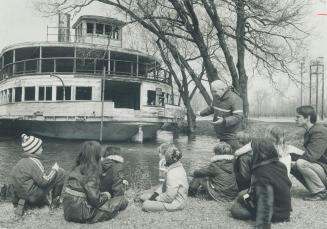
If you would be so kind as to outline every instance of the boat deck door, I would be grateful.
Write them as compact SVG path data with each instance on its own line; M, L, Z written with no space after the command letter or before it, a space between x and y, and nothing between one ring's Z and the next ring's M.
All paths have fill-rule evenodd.
M105 81L104 100L106 101L110 100L114 102L115 106L115 108L128 108L136 110L140 110L140 83L132 82L128 82L116 81L107 80Z

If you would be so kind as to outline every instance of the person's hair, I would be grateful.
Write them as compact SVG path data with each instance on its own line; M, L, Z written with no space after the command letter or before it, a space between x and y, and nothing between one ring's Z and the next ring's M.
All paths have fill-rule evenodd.
M269 140L270 140L276 145L285 145L286 141L286 132L283 128L275 126L270 126L266 128L264 132L264 137Z
M222 155L227 154L232 155L232 149L230 145L228 143L224 142L219 142L219 143L215 145L213 150L216 156L217 155Z
M101 174L100 157L101 159L101 145L96 141L85 141L82 145L78 157L77 157L75 166L77 167L79 166L80 167L80 171L82 175L86 175L87 177L96 176L100 174Z
M300 115L301 115L305 118L308 118L310 115L310 121L312 124L316 123L317 119L317 115L313 107L308 105L304 105L306 106L301 106L296 108L296 112Z
M165 153L168 149L171 144L172 143L162 143L157 149L158 154L164 155Z
M243 131L241 131L237 133L236 136L236 137L241 145L245 145L249 143L250 141L251 143L252 137L250 134L250 133Z
M253 152L252 161L252 168L254 168L258 166L261 162L269 160L274 160L278 161L278 157L279 157L277 150L271 141L271 140L264 138L256 138L258 139L253 139L251 143L251 147Z
M179 161L182 157L182 153L174 144L170 144L168 148L165 152L165 154L166 166L170 166L170 165Z
M110 146L106 146L103 152L103 155L101 155L105 158L111 155L118 155L119 151L120 153L120 148L118 147L112 146L108 145Z

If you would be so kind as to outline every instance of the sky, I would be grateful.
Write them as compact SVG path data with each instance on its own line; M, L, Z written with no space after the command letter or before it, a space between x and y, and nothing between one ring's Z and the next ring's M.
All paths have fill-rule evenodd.
M45 17L33 7L33 0L0 0L0 20L1 24L0 29L0 50L9 45L22 42L33 41L45 41L47 38L47 26L56 26L58 18L54 16L50 17ZM312 5L307 15L305 23L307 23L308 27L312 27L310 39L308 45L308 53L306 57L308 61L317 57L325 57L324 62L327 63L327 29L327 0L311 0ZM94 14L104 16L116 17L113 12L110 16L107 12L112 12L104 9L104 5L100 3L95 3L82 10L82 11L79 15L88 14ZM287 86L281 87L290 94L298 94L296 87L292 86L288 81L282 82ZM256 90L254 89L258 79L249 83L250 91ZM264 88L270 88L269 82L264 80L260 84ZM76 21L78 15L71 19L72 20L71 25ZM326 16L318 15L319 14L326 14Z

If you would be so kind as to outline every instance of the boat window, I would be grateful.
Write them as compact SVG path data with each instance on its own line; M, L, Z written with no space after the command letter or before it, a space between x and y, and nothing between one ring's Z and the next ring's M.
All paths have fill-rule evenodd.
M35 87L25 87L25 101L34 101L35 99Z
M113 35L113 39L119 39L119 28L116 27L114 30Z
M82 48L77 48L76 50L76 54L77 58L93 58L104 59L108 59L108 52L105 50L92 49Z
M33 72L37 72L38 70L38 60L28 60L30 61L26 61L25 68L25 72L29 73Z
M54 72L54 60L52 59L43 59L42 62L42 67L41 71L44 72Z
M96 27L96 34L103 34L104 26L104 24L98 24L97 22Z
M112 30L112 26L110 25L105 25L105 35L107 35L111 37Z
M27 60L30 59L35 59L40 57L40 47L29 47L27 48L20 48L15 50L15 61Z
M56 62L56 72L73 72L74 66L74 60L70 59L57 59Z
M74 57L74 48L70 47L43 47L42 50L42 57L44 58L61 57Z
M87 23L87 33L92 34L93 34L93 30L94 24L92 23Z
M10 89L12 88L8 89L8 95L9 103L13 102L12 98L13 100L12 95L12 89Z
M155 106L156 96L156 92L152 90L148 90L147 93L147 105L154 106Z
M46 99L47 101L51 101L52 99L52 87L50 86L45 88L46 90Z
M94 59L77 59L76 62L76 72L95 73L94 72L94 67L95 69L94 63Z
M76 100L92 100L92 87L76 87Z
M117 61L115 62L116 66L115 64L116 72L117 74L130 75L132 74L132 64L131 62L123 61Z
M56 100L63 100L63 87L61 86L57 86L56 91ZM71 87L69 86L65 86L65 100L71 100Z
M49 88L49 86L45 87L46 86L42 86L40 87L39 88L39 101L46 101L44 100L51 101L52 99L52 89L51 85Z
M108 62L106 59L105 61L100 59L101 60L97 59L96 62L96 72L98 73L102 73L103 71L104 66L105 67L107 71L108 67Z
M43 87L39 87L39 96L38 100L40 101L44 101L45 99L45 88Z
M6 65L12 63L13 63L13 51L11 50L9 51L8 51L5 53L3 59L4 57L4 65Z
M20 102L22 97L22 87L16 87L15 90L15 97L14 101L16 102Z

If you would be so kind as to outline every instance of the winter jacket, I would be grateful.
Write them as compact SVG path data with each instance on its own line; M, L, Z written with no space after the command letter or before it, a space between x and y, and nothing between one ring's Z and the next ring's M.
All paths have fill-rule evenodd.
M157 196L155 201L159 201L164 203L165 207L168 211L173 209L176 210L180 210L184 208L185 206L185 202L187 199L188 187L189 187L187 178L186 173L181 163L181 162L178 161L167 168L166 178L164 183L163 184L162 189L162 193Z
M319 124L314 124L310 129L305 132L304 137L304 143L303 145L305 149L304 153L300 158L308 161L311 162L320 164L324 169L327 175L327 128Z
M38 155L30 154L23 154L23 158L15 165L11 171L10 176L10 182L13 186L14 191L18 198L24 199L31 203L35 203L41 199L45 194L47 189L50 187L51 183L55 179L56 175L56 171L53 170L46 176L44 168L40 160Z
M211 162L209 165L195 171L194 172L193 176L199 178L208 177L207 185L208 187L208 191L211 197L216 200L229 201L233 200L238 194L238 190L233 169L233 163L234 155L217 155L211 158Z
M96 175L89 177L86 175L81 174L79 165L70 173L67 181L66 190L64 191L63 206L64 212L64 216L67 221L71 221L83 223L90 222L92 221L92 218L96 216L98 210L101 206L105 204L108 199L106 195L100 193L100 177Z
M256 227L269 226L266 228L270 228L271 221L286 221L290 219L291 203L291 193L290 195L291 182L287 174L286 166L278 160L278 154L276 148L268 140L262 139L252 141L253 154L252 165L252 183L251 188L254 192L252 196L256 207Z
M200 113L201 116L207 116L214 113L213 121L217 121L218 117L223 117L224 121L222 124L214 126L217 137L221 140L229 140L236 139L236 133L241 130L242 126L243 114L243 102L240 96L230 89L225 92L225 93L221 98L213 97L213 101L211 105Z
M124 194L125 190L125 185L123 184L124 176L124 168L123 164L124 160L123 157L116 155L111 155L102 161L102 173L103 171L101 178L100 191L103 192L108 192L110 193L112 197L125 195Z

